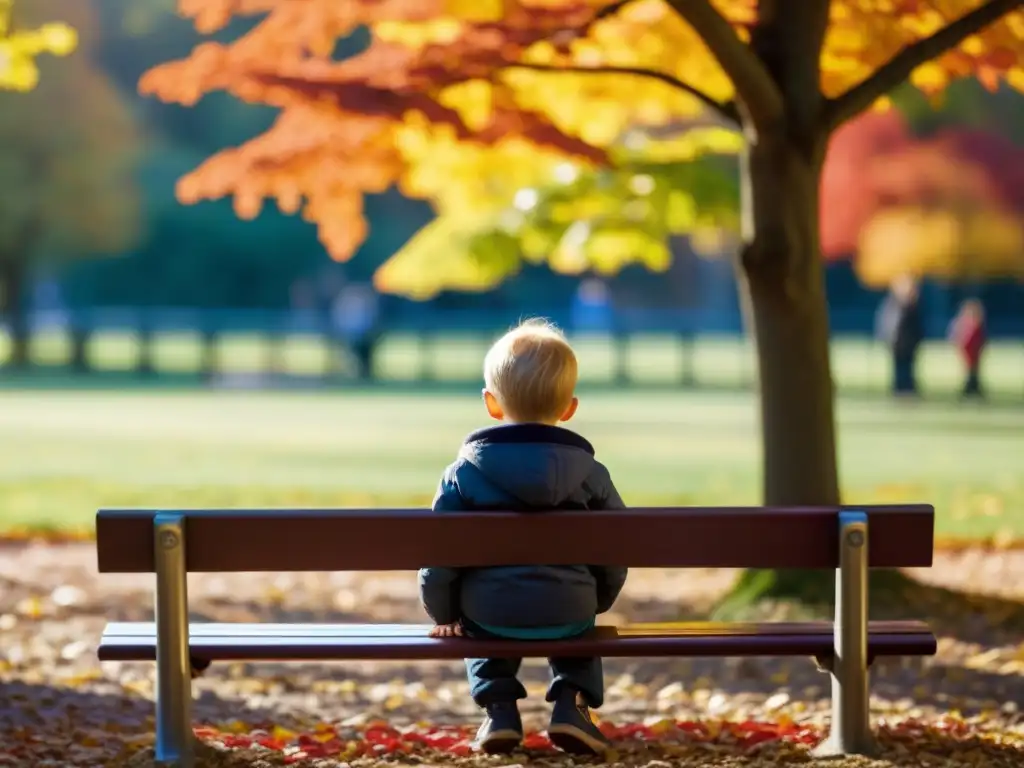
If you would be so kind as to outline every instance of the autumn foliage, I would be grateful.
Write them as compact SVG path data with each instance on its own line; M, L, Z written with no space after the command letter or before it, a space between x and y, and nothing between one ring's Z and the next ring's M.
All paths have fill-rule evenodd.
M858 274L869 284L883 288L900 274L931 275L946 279L971 279L1024 273L1024 150L1005 137L979 129L946 129L929 138L917 139L898 112L882 113L866 114L841 127L834 135L823 171L821 202L822 249L827 258L854 257Z
M30 93L0 93L0 281L5 285L0 309L6 312L13 341L12 364L20 365L28 361L28 329L24 312L32 263L40 257L111 254L126 250L139 234L139 196L135 187L134 172L142 137L128 103L93 60L99 24L93 3L83 0L33 0L16 5L14 18L23 29L44 29L59 18L73 25L80 37L76 50L65 60L40 60L42 76Z
M142 139L137 124L125 100L94 60L99 23L93 3L86 0L31 0L15 7L15 18L23 28L47 29L54 19L67 19L81 35L78 47L67 61L48 61L39 84L28 94L0 94L0 268L35 257L37 248L48 247L61 254L117 252L131 245L138 232L138 197L132 177Z
M282 108L274 127L248 143L215 156L180 182L178 193L184 203L233 195L239 216L253 217L267 198L317 224L325 246L336 259L349 259L366 236L362 197L397 184L405 193L430 198L439 208L470 207L484 197L480 169L517 174L527 187L565 156L590 164L608 163L608 151L631 126L664 126L709 109L727 124L740 116L733 86L751 73L720 65L721 45L744 44L755 35L758 10L752 0L671 0L305 0L180 0L179 8L204 34L219 31L235 16L261 16L254 28L232 43L204 42L187 59L160 66L143 77L141 89L169 101L193 104L210 91L225 90L246 101ZM875 99L855 88L901 50L984 4L973 0L893 0L876 4L833 1L820 61L820 90L834 102L829 119L838 124ZM952 49L912 69L911 81L928 93L938 93L954 78L974 73L990 87L1003 80L1024 89L1019 51L1024 40L1024 14L1014 13L953 45ZM365 51L339 62L331 56L337 41L365 25L373 40ZM747 98L743 111L756 114L772 107Z
M68 56L77 46L77 31L72 27L59 21L51 21L26 28L19 27L13 15L15 0L0 0L0 90L29 91L38 84L39 74L36 57L43 55Z
M258 16L253 27L232 43L203 43L185 60L164 65L143 76L141 89L167 100L191 105L209 91L224 90L243 100L280 107L278 122L265 134L212 158L180 182L179 195L186 203L232 195L239 214L253 217L267 198L317 224L324 244L335 259L349 259L367 235L362 197L396 185L407 194L431 199L442 217L494 211L494 200L514 185L532 186L562 160L605 166L632 132L683 125L696 116L739 130L746 143L739 168L746 197L736 255L756 349L761 400L764 501L776 505L838 504L840 498L835 446L834 394L828 346L828 311L820 262L817 203L822 163L831 133L908 79L928 94L937 94L954 78L974 73L990 88L1003 82L1024 91L1024 15L1016 0L464 0L180 0L179 8L202 32L215 33L234 16ZM339 61L332 55L339 39L363 26L372 41L360 54ZM629 242L619 241L618 265L637 259ZM658 261L658 248L640 248Z

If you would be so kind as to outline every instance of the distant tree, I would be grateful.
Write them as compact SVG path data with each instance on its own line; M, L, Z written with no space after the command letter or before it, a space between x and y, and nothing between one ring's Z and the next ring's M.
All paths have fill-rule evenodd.
M878 201L872 193L870 167L909 146L914 142L906 121L899 112L893 110L884 113L872 112L864 113L837 129L830 142L822 172L819 200L820 235L822 253L829 258L850 258L856 253L861 229L873 213Z
M27 288L33 263L75 256L114 254L131 246L137 233L138 215L133 173L140 136L129 107L92 60L96 26L89 0L33 0L15 6L14 20L18 27L32 28L57 18L66 20L79 30L82 39L76 52L66 61L41 61L42 76L37 87L29 93L0 93L0 280L4 310L12 339L11 366L22 366L28 362ZM78 335L76 357L81 360L85 339Z
M77 34L74 28L62 22L50 21L37 26L19 26L17 17L13 14L15 0L0 0L0 90L30 91L38 84L39 72L35 57L43 55L66 56L72 53L77 44ZM38 0L27 0L34 3Z
M1024 150L1002 136L987 130L946 128L922 140L912 136L899 114L864 114L837 131L824 166L821 196L822 248L828 258L853 258L857 273L867 285L884 288L901 275L930 276L949 281L966 281L1024 274Z

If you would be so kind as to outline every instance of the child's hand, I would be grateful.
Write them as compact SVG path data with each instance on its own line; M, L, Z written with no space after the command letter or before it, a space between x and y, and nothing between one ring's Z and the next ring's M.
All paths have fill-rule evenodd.
M439 638L462 637L464 633L461 623L456 622L451 624L436 625L430 629L429 636L433 638Z

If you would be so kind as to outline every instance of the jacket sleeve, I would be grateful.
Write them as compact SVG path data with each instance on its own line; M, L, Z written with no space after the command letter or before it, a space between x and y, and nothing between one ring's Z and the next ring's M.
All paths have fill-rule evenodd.
M421 601L427 613L436 624L449 624L457 622L461 616L459 605L460 569L439 567L428 567L420 570L418 576ZM432 508L435 512L456 511L466 509L458 487L455 464L447 468L441 480L433 501Z
M611 609L625 583L628 573L627 567L607 566L591 566L590 569L594 575L597 585L597 613L604 613ZM598 463L598 471L595 475L592 490L590 509L598 510L625 509L626 506L614 485L607 469Z

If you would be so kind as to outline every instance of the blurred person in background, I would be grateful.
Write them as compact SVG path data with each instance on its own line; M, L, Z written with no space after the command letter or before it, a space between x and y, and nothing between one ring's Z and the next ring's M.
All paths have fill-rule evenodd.
M962 355L966 369L966 378L962 393L962 397L983 397L980 379L980 366L981 358L987 339L983 306L979 300L969 299L961 304L960 309L950 325L948 337Z
M610 290L604 281L596 278L587 278L581 282L573 297L571 308L573 332L578 334L583 333L609 333L612 329L612 311Z
M915 372L916 356L924 335L917 283L911 276L904 276L894 282L878 313L876 327L877 336L890 347L893 370L893 394L900 396L916 396L918 392Z
M379 296L371 285L362 283L346 283L338 293L332 307L332 318L335 331L345 342L357 363L357 378L363 381L371 380L374 376L373 362L380 335Z

